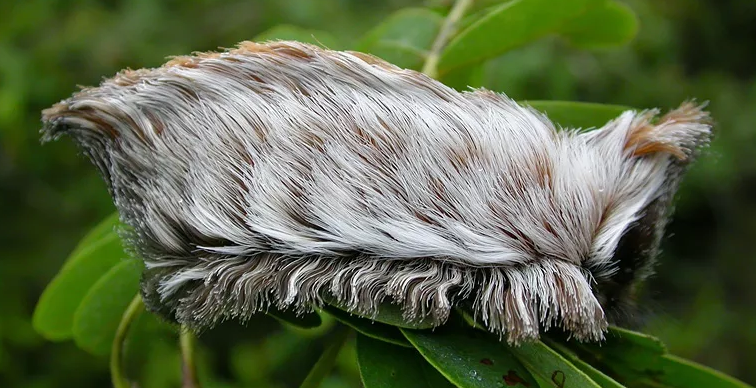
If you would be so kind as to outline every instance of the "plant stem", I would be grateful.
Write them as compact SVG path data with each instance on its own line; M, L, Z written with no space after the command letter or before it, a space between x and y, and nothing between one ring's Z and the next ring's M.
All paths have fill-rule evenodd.
M195 346L196 340L192 332L187 327L182 327L180 335L180 345L182 357L182 388L199 388L200 385L197 379L196 370L196 365L194 361Z
M132 300L125 311L117 329L112 345L110 362L111 380L114 388L130 388L130 384L123 371L123 345L129 329L131 325L141 312L144 306L141 297L138 293Z
M310 371L300 386L300 388L315 388L319 387L322 381L326 378L333 368L336 358L351 332L351 328L344 325L336 324L338 325L331 338L331 343L324 351L321 356Z
M473 2L473 0L457 0L445 20L434 42L422 69L422 72L432 78L438 77L438 64L441 53L446 46L450 38L455 31L458 23L462 18L467 10Z

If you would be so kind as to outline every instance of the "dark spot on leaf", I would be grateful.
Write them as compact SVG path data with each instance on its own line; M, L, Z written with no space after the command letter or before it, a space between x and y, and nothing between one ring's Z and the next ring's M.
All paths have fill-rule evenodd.
M664 372L661 370L644 369L644 373L647 375L654 381L659 382L664 376Z
M566 379L566 376L563 371L557 370L552 373L551 380L555 383L557 387L562 388L564 388Z
M487 358L483 358L485 359L481 359L480 362L481 364L488 365L490 366L494 364L493 361Z
M526 381L521 378L514 370L509 370L507 375L504 375L503 378L507 386L516 386L517 384L521 384L526 387L530 386L530 384Z

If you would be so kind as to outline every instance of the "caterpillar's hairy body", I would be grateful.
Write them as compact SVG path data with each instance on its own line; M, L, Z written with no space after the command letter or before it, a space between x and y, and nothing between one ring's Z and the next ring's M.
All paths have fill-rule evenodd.
M331 51L295 42L245 43L233 50L175 58L161 68L123 72L96 88L87 89L43 112L47 137L69 132L104 174L123 221L130 226L129 244L146 265L142 291L148 306L193 327L205 327L227 317L246 317L270 305L308 309L329 295L350 309L371 315L385 298L402 306L408 319L430 318L440 325L458 301L467 300L486 327L514 342L537 337L542 329L557 324L581 339L600 339L608 323L601 303L616 297L601 294L603 283L617 295L647 274L661 236L669 202L683 169L710 136L706 113L688 103L651 124L653 113L628 112L593 132L558 131L546 117L499 94L482 90L460 93L416 72L402 69L361 53ZM622 237L633 233L645 238L626 261L617 255ZM626 271L622 282L612 281Z

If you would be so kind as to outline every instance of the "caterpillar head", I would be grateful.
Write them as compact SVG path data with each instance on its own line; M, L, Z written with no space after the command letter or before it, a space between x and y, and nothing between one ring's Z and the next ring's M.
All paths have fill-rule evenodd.
M638 288L647 277L653 274L653 270L667 222L672 213L673 198L684 173L698 156L702 148L709 143L711 136L711 121L707 112L703 111L703 105L696 105L692 102L685 102L677 109L657 118L658 111L648 111L637 116L630 124L630 129L626 138L626 149L633 157L641 160L662 158L668 160L663 172L664 181L635 215L632 222L626 227L612 254L613 267L610 275L601 277L596 288L600 303L614 323L638 320L635 315L636 293Z

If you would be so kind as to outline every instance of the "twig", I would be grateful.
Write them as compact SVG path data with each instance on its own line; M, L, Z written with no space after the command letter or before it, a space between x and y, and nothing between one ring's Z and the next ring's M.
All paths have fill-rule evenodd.
M123 315L116 332L112 345L110 362L111 380L114 388L130 388L130 384L123 371L123 346L126 336L131 325L141 312L144 306L141 297L138 293L132 300Z
M182 327L180 335L180 345L182 357L182 388L200 388L200 385L197 379L196 366L194 361L195 345L196 340L192 332L187 327Z
M458 23L462 18L467 10L473 2L473 0L457 0L445 20L435 40L421 71L432 78L438 77L438 64L441 53L446 46L450 38L455 31Z

